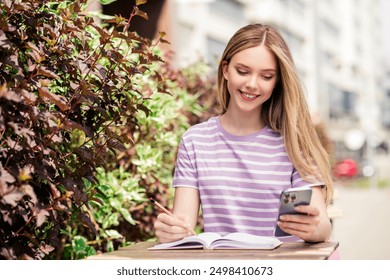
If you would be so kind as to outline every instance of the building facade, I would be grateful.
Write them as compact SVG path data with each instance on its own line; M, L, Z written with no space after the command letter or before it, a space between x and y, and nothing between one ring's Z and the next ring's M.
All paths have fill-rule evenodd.
M273 25L281 31L290 47L306 90L306 95L311 113L325 123L330 137L334 143L336 159L352 158L362 165L372 165L380 176L389 176L385 170L386 165L390 163L388 148L390 136L390 58L385 49L390 43L384 39L390 28L386 27L389 22L385 11L389 10L389 1L382 0L197 0L148 0L159 4L160 14L159 28L168 33L168 39L171 43L170 47L174 52L174 64L179 68L200 59L206 60L215 70L226 43L236 30L246 24L259 22ZM148 8L153 10L153 4Z

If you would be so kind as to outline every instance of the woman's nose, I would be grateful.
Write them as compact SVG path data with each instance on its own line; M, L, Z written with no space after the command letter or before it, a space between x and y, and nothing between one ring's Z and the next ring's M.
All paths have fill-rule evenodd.
M249 75L247 82L246 80L246 85L248 88L255 89L257 88L257 76L253 75L251 75L250 77Z

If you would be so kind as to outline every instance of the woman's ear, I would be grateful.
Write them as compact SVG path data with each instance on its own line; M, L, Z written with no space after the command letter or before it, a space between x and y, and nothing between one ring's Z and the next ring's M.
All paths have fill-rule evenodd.
M228 67L229 65L227 61L225 59L222 63L222 71L223 77L226 79L224 80L228 80Z

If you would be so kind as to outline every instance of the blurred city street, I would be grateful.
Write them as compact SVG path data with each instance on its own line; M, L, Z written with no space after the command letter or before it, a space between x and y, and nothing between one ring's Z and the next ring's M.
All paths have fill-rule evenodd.
M335 205L343 210L343 216L334 220L334 239L340 243L339 247L341 259L348 260L390 260L390 187L382 188L373 188L365 189L342 186L337 186L336 189L337 194L335 200Z

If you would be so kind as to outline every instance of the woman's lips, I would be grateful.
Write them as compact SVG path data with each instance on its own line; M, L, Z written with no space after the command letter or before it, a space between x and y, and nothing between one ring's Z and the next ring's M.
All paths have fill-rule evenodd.
M258 96L259 95L250 94L245 92L239 91L241 95L242 98L247 101L251 101L255 100Z

